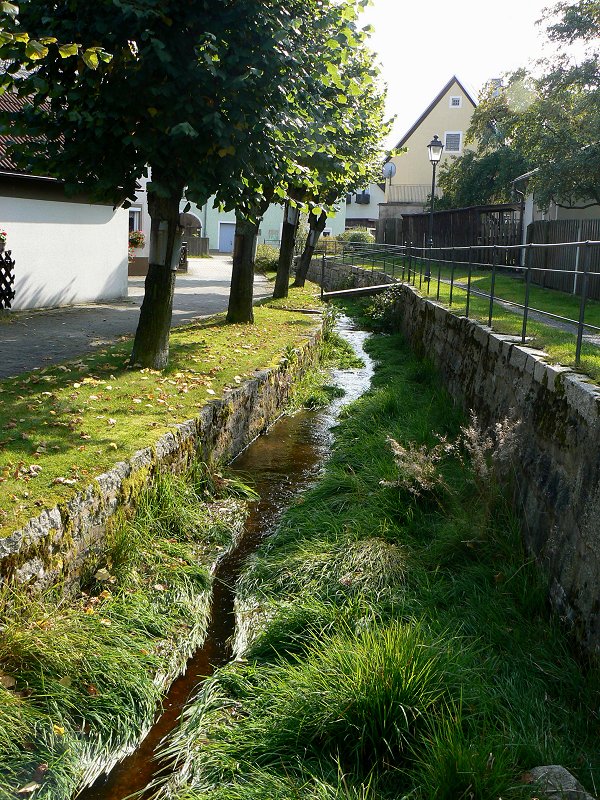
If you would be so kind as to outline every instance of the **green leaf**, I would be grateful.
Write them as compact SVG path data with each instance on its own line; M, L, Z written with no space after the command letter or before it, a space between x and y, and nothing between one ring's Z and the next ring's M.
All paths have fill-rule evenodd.
M171 135L178 136L186 136L192 138L196 138L199 136L198 132L190 123L186 122L182 122L172 127L170 131Z
M31 60L38 60L44 58L48 53L48 47L42 45L39 41L35 40L29 40L26 45L26 56Z
M95 49L87 49L82 54L82 58L84 62L90 69L95 70L99 67L99 60L97 52Z
M3 1L0 4L0 11L3 13L14 17L18 14L19 10L18 6L13 3Z
M61 58L66 58L77 55L80 45L73 43L69 43L71 44L59 45L58 50Z

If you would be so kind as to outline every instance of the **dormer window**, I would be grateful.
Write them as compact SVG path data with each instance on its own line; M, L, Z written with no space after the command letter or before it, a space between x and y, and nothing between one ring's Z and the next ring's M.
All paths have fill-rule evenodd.
M461 108L462 106L462 96L451 96L449 106L450 104L450 108Z

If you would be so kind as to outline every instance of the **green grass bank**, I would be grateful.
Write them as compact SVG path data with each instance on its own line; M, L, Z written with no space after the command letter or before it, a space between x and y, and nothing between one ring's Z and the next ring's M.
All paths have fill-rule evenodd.
M211 582L211 567L219 553L231 546L244 521L243 489L198 465L186 476L161 475L142 494L133 520L122 517L108 530L105 553L90 565L76 594L65 598L59 588L33 597L24 588L3 586L0 595L2 627L0 634L0 799L5 800L29 795L44 800L64 800L71 797L86 770L136 743L145 729L151 724L160 701L173 678L180 673L190 654L203 642L207 627Z
M223 314L172 330L170 341L170 361L166 371L128 368L132 340L126 339L104 350L76 360L0 381L0 537L5 537L46 508L65 503L118 461L129 459L139 449L156 444L159 437L181 422L195 417L207 402L250 377L254 371L273 367L315 332L321 322L317 316L281 308L291 304L296 309L321 307L313 284L303 290L293 289L285 302L269 300L255 308L255 325L226 325Z
M546 351L554 363L558 363L589 375L596 383L600 382L600 348L589 342L583 342L580 363L575 367L576 335L530 316L527 325L528 346L532 346ZM494 330L506 334L520 335L522 330L522 316L519 310L500 306L502 300L524 305L526 289L525 276L499 272L495 275L493 322ZM578 321L580 308L580 298L572 294L540 286L532 283L530 287L529 307ZM439 293L439 301L458 315L465 314L467 293L466 288L454 285L452 293L452 306L450 306L450 284L441 282ZM450 282L452 271L450 265L433 262L431 266L431 283L427 292L427 283L421 280L420 293L436 300L438 291L438 271L442 280ZM471 294L469 306L469 317L487 324L489 313L489 299ZM471 290L489 294L491 287L491 269L472 269ZM402 259L377 259L376 268L401 279L403 267ZM600 327L600 301L590 299L586 303L585 322ZM454 281L466 287L468 282L468 264L455 264ZM411 270L416 271L415 284L419 289L419 272L425 273L426 263L414 258ZM368 270L372 264L359 257L353 260ZM406 280L408 275L408 260L404 262ZM584 333L596 333L586 329Z
M522 550L518 518L511 513L506 488L495 478L495 461L512 458L513 433L508 425L490 438L453 406L430 365L416 360L399 336L375 336L368 346L378 365L371 391L342 413L332 457L317 484L287 511L276 533L258 551L243 576L238 598L238 658L207 681L163 755L175 762L178 777L168 789L179 800L460 800L494 800L537 796L525 782L528 769L544 764L564 764L591 790L600 783L598 740L599 681L597 669L575 659L570 641L547 607L545 577Z
M29 795L42 800L68 800L81 783L136 745L149 727L172 680L181 673L188 658L203 643L207 630L214 565L219 556L234 545L242 531L251 490L225 472L197 463L184 475L159 474L141 493L134 513L120 508L107 527L105 548L86 564L85 572L66 597L62 585L42 594L31 594L26 587L2 586L0 597L0 800ZM324 336L319 348L319 359L294 390L295 405L301 396L313 406L326 402L329 393L321 388L325 366L346 366L354 356L330 329L331 316L325 315Z

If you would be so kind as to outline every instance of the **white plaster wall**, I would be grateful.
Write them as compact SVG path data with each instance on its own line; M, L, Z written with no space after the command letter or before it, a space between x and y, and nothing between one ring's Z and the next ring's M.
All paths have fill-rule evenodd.
M219 222L235 222L235 211L226 212L213 207L214 198L211 198L207 204L201 208L192 203L189 211L197 216L202 221L203 235L209 237L209 248L214 251L218 250L219 242ZM266 242L279 246L283 217L283 206L272 204L266 211L260 226L260 233L257 240L261 243ZM328 218L326 227L333 237L345 231L346 209L346 203L342 201L335 212ZM184 208L187 202L185 200L181 202L180 211Z
M0 197L0 227L7 232L7 246L15 260L15 297L12 309L37 308L120 299L127 296L127 267L128 211L107 206L63 201Z
M379 219L379 204L385 202L385 193L378 184L369 184L366 188L370 195L370 204L359 204L355 202L356 195L352 193L352 202L346 205L346 218L354 220L359 219L364 220Z

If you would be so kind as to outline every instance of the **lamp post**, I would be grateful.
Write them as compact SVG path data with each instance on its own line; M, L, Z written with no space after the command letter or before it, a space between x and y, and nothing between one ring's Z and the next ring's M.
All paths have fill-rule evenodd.
M444 147L443 143L439 139L435 134L432 141L427 145L430 163L432 164L432 178L431 199L429 219L428 240L428 246L430 250L430 259L428 263L425 276L426 280L430 280L431 250L433 246L433 219L435 199L436 168L441 158Z

